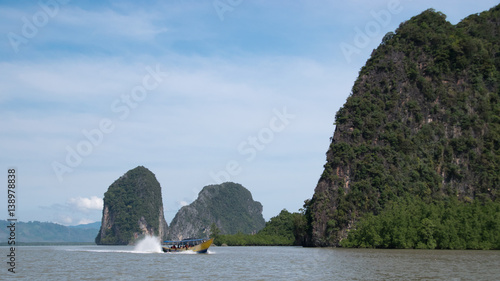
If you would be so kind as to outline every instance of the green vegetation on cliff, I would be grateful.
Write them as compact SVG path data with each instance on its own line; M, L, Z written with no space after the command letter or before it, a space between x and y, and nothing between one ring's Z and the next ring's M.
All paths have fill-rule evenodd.
M500 202L484 204L476 200L472 203L463 203L452 197L448 200L428 204L414 197L389 203L383 211L376 216L368 212L357 224L357 228L350 231L347 239L342 240L340 244L345 247L383 248L454 249L500 249Z
M261 203L253 200L251 192L240 184L229 182L220 184L205 186L199 194L197 199L189 205L181 208L171 222L169 234L169 239L181 239L189 237L205 237L209 235L210 227L214 222L222 234L232 234L241 233L248 234L255 233L264 227L265 221L262 215L262 207Z
M336 246L351 233L344 246L454 248L497 248L496 241L485 237L469 242L442 239L426 240L423 229L419 235L409 235L405 242L397 243L384 236L390 229L382 224L398 225L397 217L391 216L391 208L395 208L403 214L415 211L417 220L404 227L418 231L430 225L436 228L433 236L446 231L451 221L443 217L452 210L463 215L458 223L465 226L473 224L471 216L477 212L487 216L477 224L486 227L480 231L498 233L498 204L500 193L500 5L486 12L468 17L455 26L446 21L445 14L428 10L406 22L402 23L395 33L388 33L362 69L345 104L336 114L336 128L327 156L327 162L312 199L306 203L306 217L308 221L306 246ZM450 230L462 239L468 235L466 230ZM372 242L364 242L362 233L373 235Z
M155 235L161 237L165 235L167 226L164 217L161 191L161 187L154 174L142 165L129 171L113 183L104 195L104 205L101 229L95 240L96 244L128 244L132 242L139 236L145 234Z

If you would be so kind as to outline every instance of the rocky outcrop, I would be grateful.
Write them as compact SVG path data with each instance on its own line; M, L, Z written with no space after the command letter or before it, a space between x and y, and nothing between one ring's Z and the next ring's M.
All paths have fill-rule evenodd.
M255 233L260 230L265 226L265 221L262 215L262 205L258 202L253 200L250 192L240 184L229 182L221 184L205 186L199 194L197 199L189 205L181 208L171 222L169 230L169 239L182 239L190 237L208 237L210 234L210 227L213 222L221 232L221 234L234 234L239 232L248 234Z
M118 245L131 244L138 238L145 235L154 235L164 239L167 233L168 227L164 217L161 187L154 174L142 165L129 171L113 183L104 195L104 204L101 228L95 240L96 244L111 245Z
M452 197L468 203L477 200L484 202L493 201L500 197L500 141L500 9L500 5L488 11L470 16L455 26L446 21L446 16L433 10L428 10L404 23L393 33L388 33L362 69L349 97L344 105L336 114L336 127L327 155L327 163L311 200L305 204L308 223L307 246L337 246L364 214L377 214L383 211L387 204L401 198L416 198L429 204L446 200Z

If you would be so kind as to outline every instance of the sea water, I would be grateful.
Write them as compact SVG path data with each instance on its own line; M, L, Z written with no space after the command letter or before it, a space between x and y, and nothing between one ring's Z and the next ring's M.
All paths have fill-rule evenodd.
M208 254L200 254L162 253L158 239L146 239L135 246L23 246L17 248L16 274L9 273L7 263L2 263L0 276L2 280L12 278L22 280L192 280L198 279L211 280L500 280L500 251L402 250L342 249L287 247L211 247ZM7 253L9 247L0 247L1 253Z

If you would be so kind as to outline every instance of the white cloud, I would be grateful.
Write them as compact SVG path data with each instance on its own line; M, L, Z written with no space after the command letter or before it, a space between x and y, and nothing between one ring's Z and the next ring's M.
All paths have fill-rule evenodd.
M36 216L32 220L46 221L51 217L51 221L64 225L86 224L101 220L102 213L103 200L95 195L90 197L74 197L67 200L65 204L53 204L49 206L38 206Z
M63 215L59 215L55 220L55 222L63 225L71 225L73 221L73 219L69 216Z
M25 103L35 103L41 101L46 105L51 103L55 104L72 103L78 102L89 103L93 106L100 106L95 102L111 97L118 97L126 91L129 92L134 85L130 84L136 81L141 82L142 77L146 74L145 65L119 61L111 58L104 60L80 59L76 58L69 60L62 60L12 63L6 62L0 63L0 72L4 74L0 78L2 94L0 98L0 102L8 100L19 99ZM77 108L81 111L85 110L84 104L80 104Z
M84 218L82 219L80 219L77 225L80 225L93 223L96 221L90 219Z
M96 196L93 196L89 198L75 197L77 198L70 198L67 203L71 206L73 206L82 211L95 210L102 210L103 206L103 199Z
M145 40L152 39L155 35L169 31L166 27L159 27L154 23L159 17L153 13L147 13L135 10L130 10L125 14L109 9L89 11L76 7L71 7L56 17L61 24L75 28L90 31L92 36L101 35L99 36L125 37L136 40Z

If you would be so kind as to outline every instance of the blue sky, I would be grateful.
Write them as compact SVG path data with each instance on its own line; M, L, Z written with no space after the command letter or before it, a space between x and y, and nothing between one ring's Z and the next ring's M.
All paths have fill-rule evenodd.
M421 1L399 0L377 1L280 1L214 0L140 1L88 1L44 0L38 1L0 1L0 168L16 167L19 180L17 217L23 221L49 221L69 225L100 221L103 194L114 180L140 164L154 172L162 187L165 215L168 223L180 207L193 201L203 186L225 180L243 184L264 207L263 215L267 220L284 208L296 212L311 195L322 172L336 111L343 105L360 69L386 33L395 30L400 23L431 7L444 13L453 24L470 14L486 10L496 5L496 1ZM0 209L7 215L7 192L1 192ZM341 46L350 46L353 52L347 53Z

